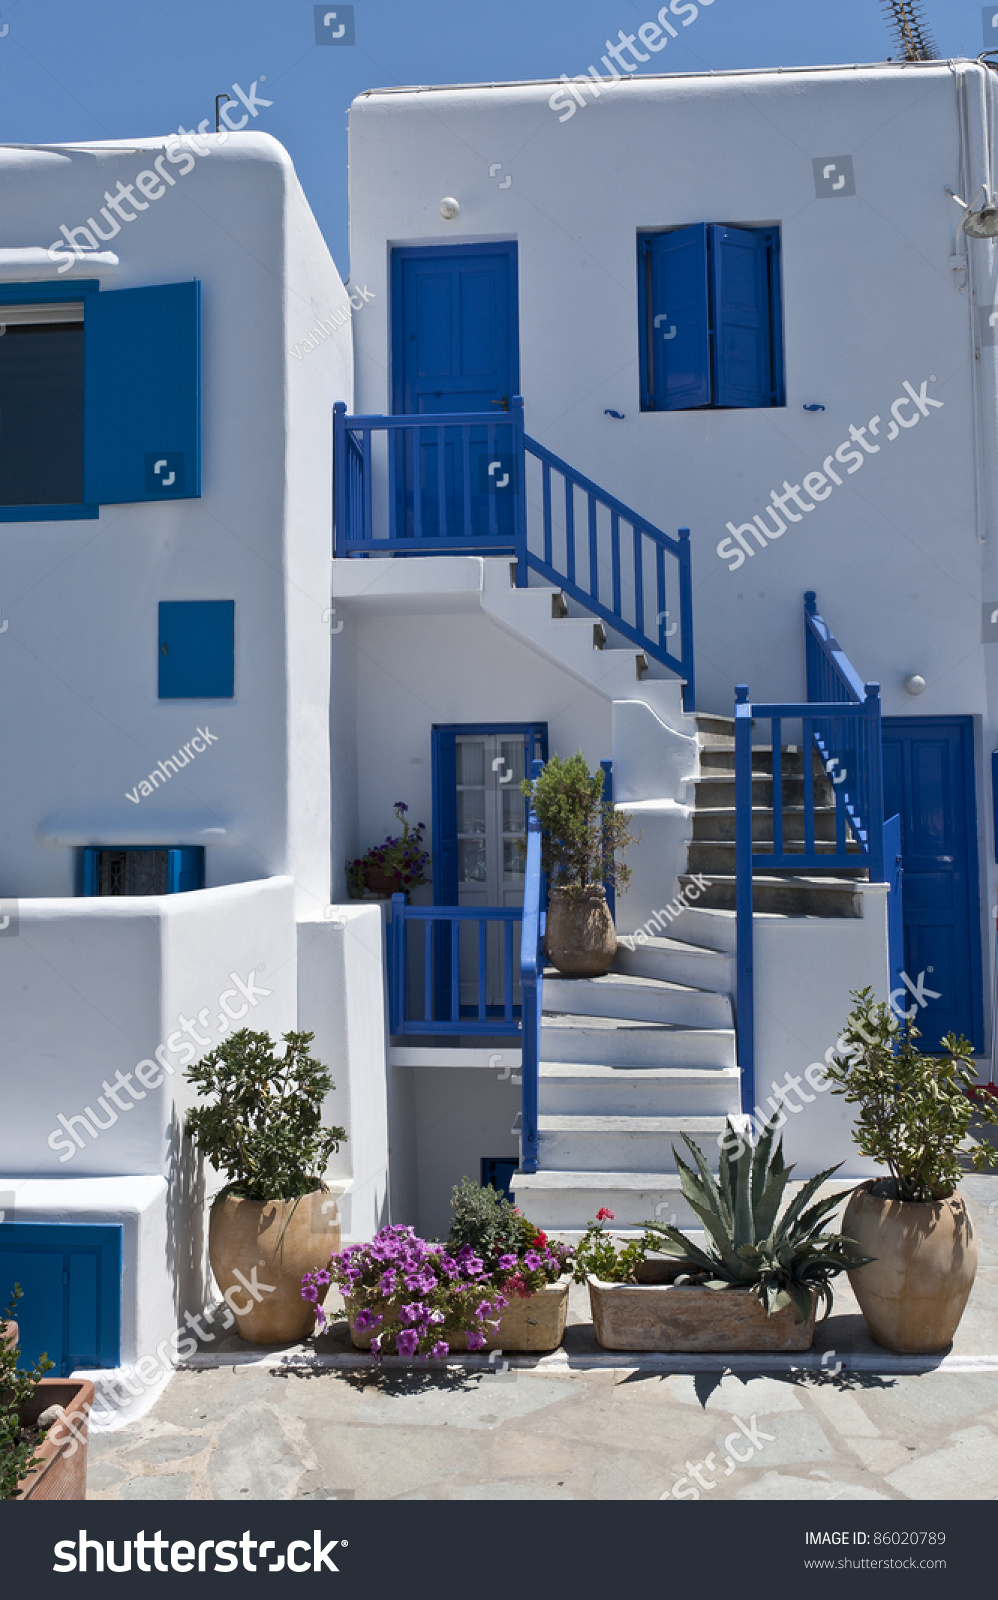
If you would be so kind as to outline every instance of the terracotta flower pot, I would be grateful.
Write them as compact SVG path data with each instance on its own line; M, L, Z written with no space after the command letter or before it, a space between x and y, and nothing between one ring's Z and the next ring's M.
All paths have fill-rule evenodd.
M44 1378L40 1381L30 1402L20 1409L21 1425L33 1423L52 1405L64 1407L67 1420L49 1425L46 1436L34 1452L40 1464L20 1481L15 1499L65 1501L86 1499L88 1427L89 1412L94 1398L94 1385L91 1381Z
M578 977L598 976L608 971L617 951L617 940L613 921L606 900L605 890L602 885L589 885L577 896L555 889L551 893L547 916L545 947L547 958L556 969L567 976Z
M523 1351L552 1351L560 1345L564 1332L568 1310L569 1282L550 1284L524 1298L514 1297L502 1314L496 1332L487 1334L482 1350ZM356 1349L370 1349L372 1337L379 1330L355 1331L355 1314L349 1318L351 1341ZM447 1341L451 1353L462 1353L468 1350L467 1333L458 1332L440 1335Z
M314 1306L300 1296L303 1274L324 1268L340 1247L340 1231L336 1199L317 1189L296 1201L279 1199L261 1202L225 1195L212 1208L209 1226L209 1256L218 1287L234 1315L239 1336L250 1343L273 1344L301 1341L313 1332L315 1320Z
M759 1298L746 1290L717 1290L661 1284L610 1283L589 1276L587 1280L596 1339L602 1347L615 1350L673 1352L722 1352L799 1351L810 1349L813 1340L816 1299L812 1293L812 1312L807 1322L798 1322L796 1309L792 1304L768 1317Z
M975 1232L961 1195L957 1194L933 1204L898 1200L872 1192L881 1182L873 1179L854 1190L843 1216L842 1233L855 1242L860 1253L876 1259L847 1274L873 1338L886 1348L900 1352L931 1353L949 1346L963 1313L976 1275L978 1253Z
M365 886L370 893L380 897L387 898L398 892L400 887L397 883L394 875L375 865L367 864L364 868L364 878Z

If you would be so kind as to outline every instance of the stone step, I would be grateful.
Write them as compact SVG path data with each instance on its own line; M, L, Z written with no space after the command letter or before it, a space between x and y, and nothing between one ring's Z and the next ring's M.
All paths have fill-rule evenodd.
M687 865L689 875L699 874L712 879L718 875L734 875L736 862L736 846L734 841L695 839L689 843ZM811 876L820 876L826 869L841 878L868 878L868 868L864 866L846 867L834 861L827 869L809 864L805 870ZM815 854L836 857L836 846L834 840L815 840ZM803 854L803 843L784 838L784 854ZM756 841L755 855L772 854L772 841ZM854 840L846 840L847 854L859 856L860 847ZM779 875L790 869L780 867L773 875Z
M563 1170L513 1174L511 1185L517 1207L537 1226L557 1236L584 1230L600 1209L606 1208L614 1214L609 1227L614 1234L622 1230L640 1230L644 1222L657 1220L688 1232L702 1229L702 1223L685 1199L677 1174Z
M700 807L693 812L693 840L698 841L734 841L736 834L736 810L732 806ZM783 805L783 836L786 843L802 843L804 839L804 805ZM814 807L814 836L816 841L836 841L836 808L830 805ZM771 806L755 805L752 812L753 840L760 843L773 843L773 812Z
M735 1036L732 1028L689 1028L660 1023L608 1017L545 1013L541 1031L540 1056L543 1061L622 1066L726 1067L735 1065Z
M755 873L753 879L753 908L756 913L764 912L787 916L808 916L850 918L863 916L862 901L856 886L858 880L839 876L819 877L809 871L807 876L780 876ZM708 888L700 892L700 906L707 910L734 911L736 903L736 881L734 876L714 875ZM679 882L684 887L694 887L694 878L681 874Z
M695 720L701 749L720 748L734 748L734 718L704 713L696 713Z
M725 1129L725 1115L668 1116L543 1114L538 1116L539 1166L542 1171L676 1173L674 1147L688 1155L681 1137L685 1131L700 1146L711 1163L716 1164L718 1143Z
M735 748L709 746L702 749L700 755L700 768L702 776L726 774L733 775L735 771ZM785 777L803 776L803 752L798 747L786 746L782 748L782 772ZM772 774L772 746L752 746L752 769L755 774ZM824 778L825 774L819 758L815 751L812 762L812 771L816 777Z
M631 949L619 945L614 965L617 970L626 975L656 978L668 977L679 983L703 990L710 989L726 997L733 992L734 971L732 957L726 947L712 948L665 934L645 937Z
M542 1114L615 1115L725 1116L740 1111L740 1075L736 1066L717 1069L646 1068L638 1069L579 1063L554 1063L542 1061L539 1070L539 1110Z
M578 979L566 978L549 969L545 973L543 989L544 1014L553 1013L667 1023L680 1026L730 1028L732 1024L731 1006L727 996L687 985L680 981L665 981L657 977L628 975L619 971L612 971L598 978Z
M735 774L716 773L694 779L695 804L697 808L729 808L735 805ZM752 806L772 807L774 787L772 777L757 773L752 778ZM804 782L802 777L784 777L781 784L784 805L801 806L804 802ZM812 798L815 805L826 806L834 804L834 789L827 779L815 777L812 788Z

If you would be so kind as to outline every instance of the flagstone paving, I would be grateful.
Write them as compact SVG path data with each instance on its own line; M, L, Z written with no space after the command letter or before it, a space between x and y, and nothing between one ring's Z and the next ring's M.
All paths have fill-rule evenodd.
M982 1259L978 1280L951 1356L971 1370L946 1370L925 1357L924 1371L891 1371L891 1358L870 1341L844 1280L833 1316L819 1331L815 1350L826 1352L826 1370L721 1371L672 1372L646 1369L639 1357L620 1356L608 1369L587 1365L596 1353L584 1290L574 1290L565 1350L559 1364L516 1366L507 1371L465 1368L278 1367L288 1352L262 1353L229 1336L205 1346L218 1366L177 1372L146 1417L117 1432L92 1436L88 1493L92 1499L447 1499L895 1499L998 1499L998 1177L971 1177L962 1185L977 1227ZM350 1350L343 1322L313 1348L334 1360ZM991 1370L972 1370L975 1358L989 1358Z

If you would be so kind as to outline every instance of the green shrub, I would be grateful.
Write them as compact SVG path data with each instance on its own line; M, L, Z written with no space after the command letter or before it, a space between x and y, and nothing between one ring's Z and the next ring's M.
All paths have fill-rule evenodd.
M868 987L851 994L855 1003L826 1072L835 1092L860 1108L853 1135L860 1152L888 1168L896 1199L925 1203L945 1199L954 1192L962 1171L960 1149L976 1112L969 1093L975 1083L972 1043L949 1032L942 1041L943 1056L922 1055L914 1042L921 1036L909 1017L902 1024L885 1002L875 1003L873 990ZM996 1151L984 1141L973 1149L972 1164L979 1171L995 1163ZM976 1110L985 1123L998 1124L998 1110L990 1096L982 1095Z
M552 756L536 779L521 782L522 793L533 803L543 833L542 862L551 888L561 890L570 897L580 897L588 886L609 883L618 892L626 888L632 870L616 859L616 854L640 837L629 832L631 817L603 799L603 770L591 774L581 750L568 759Z
M188 1069L186 1075L202 1096L215 1095L214 1103L197 1107L187 1113L186 1130L206 1158L229 1179L226 1192L257 1201L298 1198L319 1188L329 1157L348 1138L343 1127L323 1127L321 1119L323 1098L335 1087L326 1068L310 1056L308 1047L315 1035L310 1032L289 1032L283 1035L286 1053L277 1058L270 1034L241 1029L222 1045Z
M12 1499L16 1497L19 1483L39 1463L34 1444L21 1438L20 1409L32 1400L39 1382L55 1364L43 1353L35 1367L18 1368L18 1347L13 1341L0 1338L0 1499ZM16 1304L24 1293L15 1282L11 1300L0 1316L0 1322L16 1321Z

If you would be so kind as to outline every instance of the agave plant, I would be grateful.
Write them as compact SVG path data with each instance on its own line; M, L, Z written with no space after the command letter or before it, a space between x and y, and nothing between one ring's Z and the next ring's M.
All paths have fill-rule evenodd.
M775 1114L764 1126L753 1151L730 1118L727 1122L716 1181L700 1148L686 1134L682 1135L697 1166L696 1172L675 1153L684 1196L703 1223L711 1246L702 1250L676 1228L657 1222L645 1223L647 1248L695 1262L700 1270L694 1281L713 1289L748 1289L760 1298L769 1316L793 1302L799 1322L808 1320L815 1293L827 1317L832 1305L831 1279L841 1271L865 1265L871 1258L850 1254L850 1241L840 1234L820 1232L823 1224L851 1191L845 1190L810 1204L819 1187L837 1171L840 1163L808 1180L780 1216L780 1206L794 1167L784 1162L782 1138L772 1153L779 1115Z

